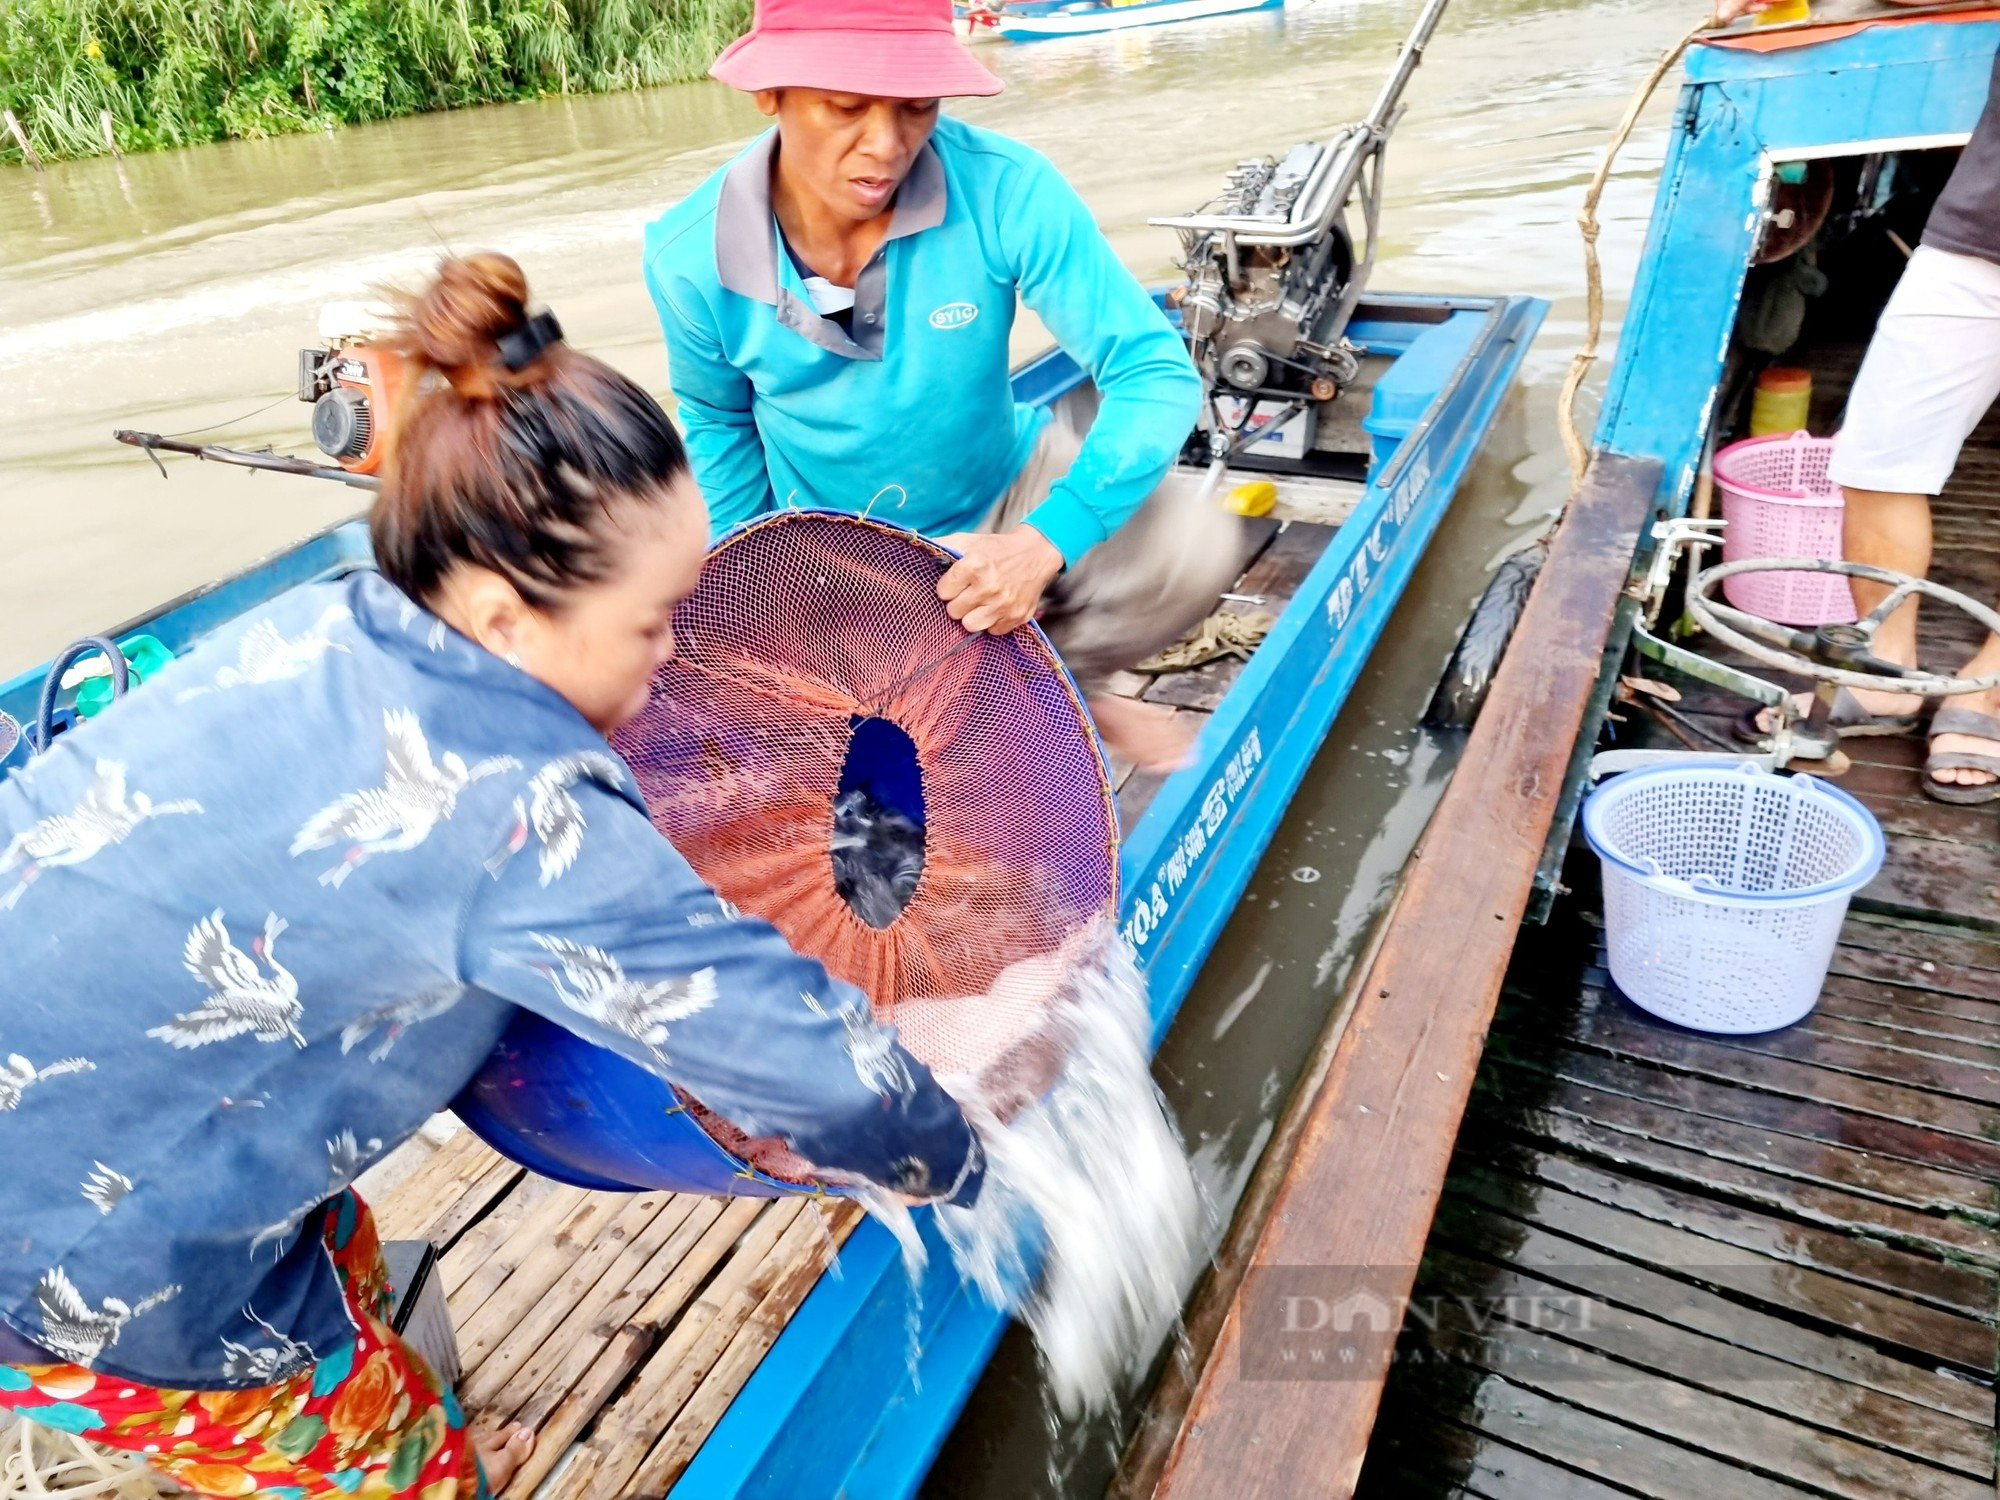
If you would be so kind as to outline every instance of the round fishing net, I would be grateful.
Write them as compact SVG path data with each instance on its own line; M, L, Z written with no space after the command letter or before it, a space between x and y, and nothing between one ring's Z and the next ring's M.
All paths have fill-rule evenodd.
M1117 814L1104 762L1074 684L1037 627L999 636L966 633L935 594L952 555L908 530L843 513L787 511L729 534L708 558L699 586L676 610L677 656L659 670L647 709L613 739L636 773L653 821L724 900L772 922L794 946L869 995L876 1013L941 1080L970 1079L1004 1111L1033 1099L1053 1081L1065 1050L1057 1011L1068 979L1117 907ZM812 1170L777 1141L751 1139L695 1104L693 1111L719 1144L773 1175L799 1181Z

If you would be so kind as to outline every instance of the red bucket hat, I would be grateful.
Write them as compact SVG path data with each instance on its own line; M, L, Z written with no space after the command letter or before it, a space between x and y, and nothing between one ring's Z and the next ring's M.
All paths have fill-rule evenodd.
M745 92L800 86L879 97L912 99L997 94L1005 85L971 56L955 30L951 0L757 0L752 31L732 43L711 66L711 76Z

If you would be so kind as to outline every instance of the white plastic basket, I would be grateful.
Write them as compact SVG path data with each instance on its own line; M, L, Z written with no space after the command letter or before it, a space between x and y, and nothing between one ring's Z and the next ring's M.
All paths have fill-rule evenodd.
M1601 860L1610 972L1632 1002L1665 1020L1707 1033L1744 1034L1774 1030L1802 1019L1816 1003L1850 897L1881 867L1885 845L1877 819L1853 797L1812 778L1775 776L1753 765L1715 763L1648 768L1610 778L1591 794L1583 810L1584 835Z

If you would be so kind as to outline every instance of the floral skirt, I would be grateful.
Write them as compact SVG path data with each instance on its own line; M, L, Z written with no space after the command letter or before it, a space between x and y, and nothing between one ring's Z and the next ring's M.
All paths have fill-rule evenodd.
M73 1364L0 1365L0 1408L107 1446L141 1453L147 1462L198 1495L276 1500L353 1496L358 1500L489 1500L462 1412L450 1391L385 1323L391 1296L374 1221L364 1203L349 1189L326 1217L326 1244L345 1282L358 1336L307 1371L275 1384L242 1390L188 1391L143 1386Z

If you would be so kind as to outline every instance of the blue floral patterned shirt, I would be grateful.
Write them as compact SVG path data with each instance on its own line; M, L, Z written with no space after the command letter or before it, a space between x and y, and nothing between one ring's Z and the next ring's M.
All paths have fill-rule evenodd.
M250 1386L285 1377L353 1335L319 1232L324 1202L456 1096L521 1005L664 1076L752 1135L781 1135L812 1162L906 1189L976 1192L979 1154L960 1110L901 1047L902 1070L862 1067L884 1044L859 993L791 951L773 927L724 908L647 819L629 770L560 695L446 628L376 573L293 592L169 667L0 786L0 1323L39 1346L107 1373L176 1389Z

